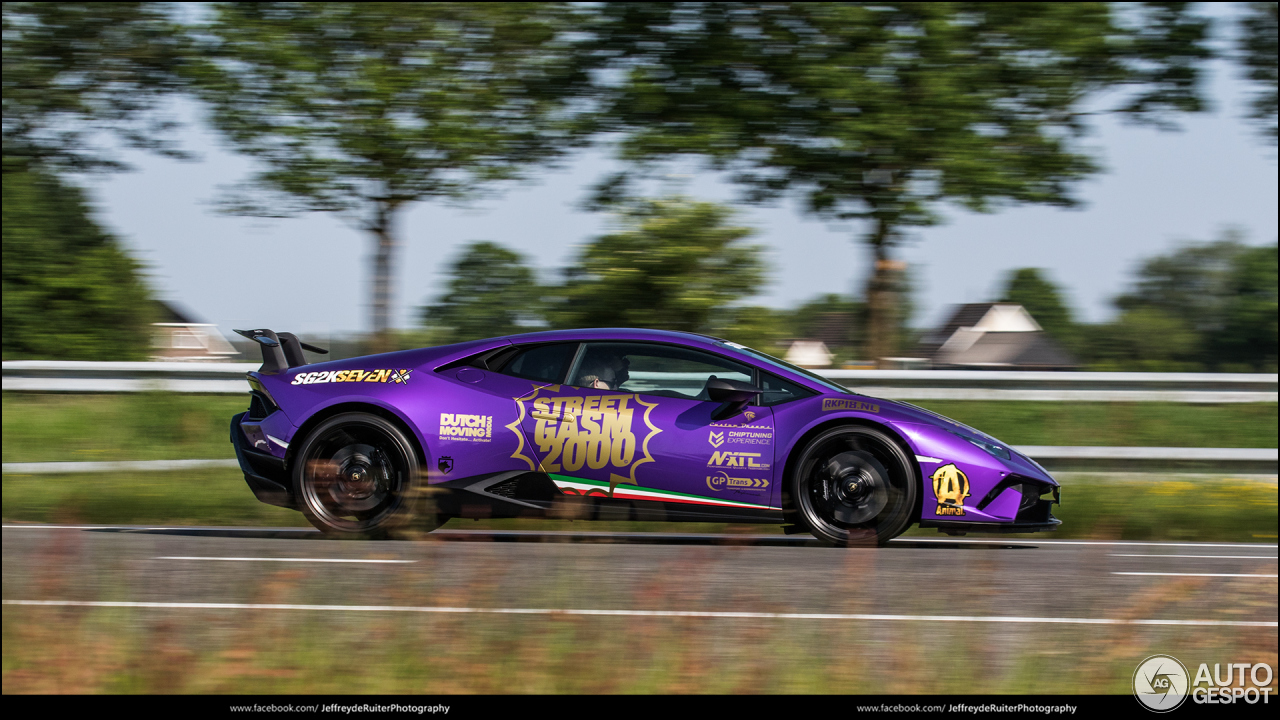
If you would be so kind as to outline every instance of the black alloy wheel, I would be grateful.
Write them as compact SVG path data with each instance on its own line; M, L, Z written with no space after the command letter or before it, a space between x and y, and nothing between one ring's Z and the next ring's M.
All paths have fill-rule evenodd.
M834 546L883 545L910 527L919 486L909 455L896 440L884 432L870 427L849 425L833 428L821 433L805 446L795 466L791 482L792 499L801 521L816 538Z
M295 496L304 514L311 523L331 538L382 539L412 521L423 481L416 451L402 430L382 417L364 413L344 413L325 420L309 434L298 454L293 473ZM436 522L425 529L435 529Z

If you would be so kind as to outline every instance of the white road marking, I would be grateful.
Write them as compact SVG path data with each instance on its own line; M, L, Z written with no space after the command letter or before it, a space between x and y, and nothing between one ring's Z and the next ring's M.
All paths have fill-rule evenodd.
M418 561L410 560L378 559L344 559L322 558L271 558L237 557L185 556L160 556L152 559L167 560L199 560L222 561L265 562L302 562L325 563L365 563L402 564L414 563Z
M1229 577L1252 578L1277 578L1276 574L1251 574L1213 573L1185 573L1163 572L1112 572L1113 575L1154 576L1200 577Z
M418 606L337 605L163 602L41 600L3 600L4 605L140 608L161 609L257 610L278 610L474 614L604 616L639 617L697 617L717 619L770 619L957 622L1031 624L1139 625L1277 627L1276 621L1243 621L1152 619L1072 618L1021 617L1013 616L955 616L931 615L807 613L647 610L562 609L548 608L495 608Z
M1112 553L1110 557L1128 557L1177 558L1198 558L1221 559L1251 559L1277 561L1278 557L1274 556L1244 555L1209 555L1187 554L1120 554Z
M999 544L1012 544L1049 546L1060 545L1212 548L1269 549L1278 547L1275 543L1218 543L1060 540L992 537L988 538L951 538L899 537L889 543ZM93 530L101 529L167 531L172 530L222 532L295 532L309 534L319 534L314 528L290 527L269 528L251 527L84 525L4 524L2 529L70 529ZM658 536L671 533L612 533L593 531L533 531L444 529L439 532L446 534L472 534L479 535L497 533L508 535L587 536L628 536L635 535ZM776 540L786 537L778 535L734 535L735 540L743 540L758 537ZM675 534L683 537L688 534Z

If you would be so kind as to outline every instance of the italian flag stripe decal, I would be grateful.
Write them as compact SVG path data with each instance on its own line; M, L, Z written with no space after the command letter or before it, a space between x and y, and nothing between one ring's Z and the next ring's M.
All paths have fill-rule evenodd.
M672 491L643 488L627 484L620 484L614 490L613 497L623 499L645 500L689 504L693 504L758 509L771 509L766 505L705 497ZM610 485L606 482L577 478L556 474L549 475L561 491L570 490L582 494L595 490L607 493Z

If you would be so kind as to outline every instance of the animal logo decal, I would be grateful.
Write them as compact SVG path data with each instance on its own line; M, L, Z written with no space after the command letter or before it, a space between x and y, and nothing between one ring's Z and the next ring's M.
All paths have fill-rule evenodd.
M963 505L963 500L970 495L970 484L966 474L951 462L936 469L930 477L934 494L937 500L936 515L964 516L965 512Z

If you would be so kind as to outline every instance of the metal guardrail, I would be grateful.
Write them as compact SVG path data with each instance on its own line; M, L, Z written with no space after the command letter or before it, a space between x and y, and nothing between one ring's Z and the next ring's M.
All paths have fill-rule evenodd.
M1031 457L1048 469L1058 471L1086 470L1150 472L1156 470L1169 470L1253 474L1276 474L1280 459L1280 450L1271 448L1108 447L1058 446L1013 446L1016 450ZM239 465L235 459L206 459L200 460L110 461L15 463L3 463L4 474L55 474L166 471L213 468L235 468Z
M995 400L1036 401L1216 403L1275 403L1277 399L1277 374L1210 373L1047 372L1005 371L897 370L827 370L820 374L856 392L894 400Z
M1278 401L1277 374L1056 372L914 370L827 370L817 373L859 393L893 400L1002 400L1025 401L1219 403L1274 403ZM3 391L108 393L154 391L221 394L237 394L249 391L243 374L258 367L257 363L7 361L3 363Z
M257 369L260 363L129 362L26 361L4 361L3 365L2 391L72 393L123 393L155 391L214 394L242 394L250 391L244 374Z

